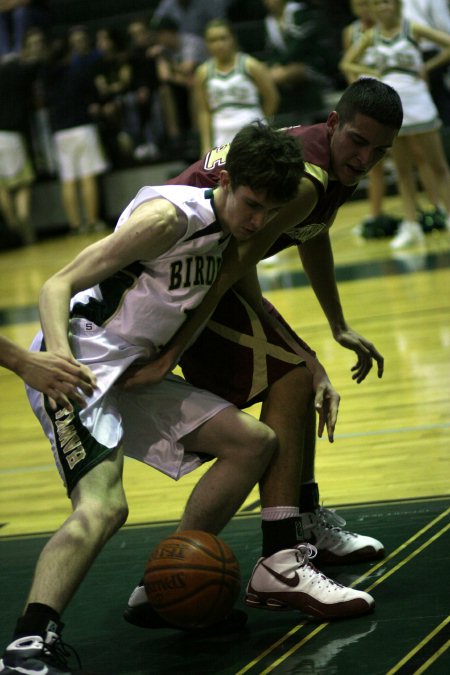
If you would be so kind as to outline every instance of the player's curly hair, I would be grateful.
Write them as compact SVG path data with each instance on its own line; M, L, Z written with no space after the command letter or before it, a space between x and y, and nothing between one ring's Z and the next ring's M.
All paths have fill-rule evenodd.
M399 95L392 87L374 78L368 77L361 77L350 85L344 92L336 106L336 111L339 116L340 125L351 122L358 113L372 118L381 124L396 129L400 129L403 119L403 109Z
M293 137L274 129L267 125L257 122L243 127L236 135L232 141L227 155L225 167L229 174L231 186L233 190L240 186L246 186L256 192L265 191L268 198L278 202L289 201L297 195L299 184L304 172L304 162L302 149L297 140Z

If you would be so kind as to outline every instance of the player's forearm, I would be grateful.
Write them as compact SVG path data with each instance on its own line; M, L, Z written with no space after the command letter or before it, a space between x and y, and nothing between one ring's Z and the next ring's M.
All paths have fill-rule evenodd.
M334 268L334 260L328 233L316 237L302 244L299 250L303 266L316 296L331 328L333 335L345 329L347 325L345 320L337 286Z
M67 283L57 277L52 277L42 287L39 298L39 307L40 319L47 349L64 356L72 356L68 336L69 310L71 294L70 289Z
M450 49L445 49L441 51L436 55L427 60L424 64L424 69L427 74L431 72L435 69L443 65L447 64L450 60Z
M15 344L5 337L1 337L0 344L0 365L18 374L20 369L20 362L26 354L26 350Z

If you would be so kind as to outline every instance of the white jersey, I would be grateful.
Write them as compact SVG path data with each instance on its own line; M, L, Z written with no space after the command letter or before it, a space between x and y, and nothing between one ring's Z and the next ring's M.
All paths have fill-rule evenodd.
M146 360L168 341L185 320L186 312L197 306L217 276L223 252L230 239L223 231L216 219L212 201L212 190L181 186L144 187L120 216L117 227L121 226L139 205L154 198L165 197L187 216L187 227L184 234L173 247L153 261L138 261L95 286L75 295L71 302L70 336L71 347L75 358L88 366L96 378L97 386L81 410L68 411L67 407L54 412L46 404L45 397L38 391L27 388L31 405L52 445L56 462L69 493L81 477L99 463L122 443L125 454L146 463L176 479L200 465L205 459L185 451L182 439L231 404L212 394L193 387L177 376L169 375L159 384L143 386L131 391L124 391L115 385L120 375L132 365ZM32 349L42 350L42 332L35 339Z
M173 203L187 217L187 229L183 236L169 250L151 261L138 261L97 285L74 295L71 304L71 324L85 325L86 321L102 328L116 340L123 339L126 343L143 347L149 357L168 342L184 321L186 314L198 306L219 272L223 252L230 239L216 219L213 207L211 190L182 186L143 187L118 219L118 229L140 205L152 199L162 197Z
M429 92L427 85L421 76L423 65L423 56L417 43L411 35L409 22L404 20L398 33L390 38L384 37L378 28L374 28L374 42L377 65L381 80L395 89L400 96L403 108L403 124L399 135L410 134L434 130L440 126L438 112Z
M261 107L258 89L246 68L247 55L240 53L236 56L234 68L226 72L222 72L215 67L212 59L207 62L207 71L204 85L212 120L213 146L219 146L231 142L237 132L245 125L255 121L264 119L264 114Z

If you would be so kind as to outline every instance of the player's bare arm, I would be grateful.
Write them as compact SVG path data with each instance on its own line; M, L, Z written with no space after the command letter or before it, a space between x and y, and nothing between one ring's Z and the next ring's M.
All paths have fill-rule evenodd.
M279 105L280 97L277 89L270 75L270 71L265 64L250 56L246 60L246 67L248 73L255 83L258 89L260 96L262 109L265 115L269 119L274 115Z
M444 48L431 58L426 60L424 64L424 69L427 74L436 68L446 64L450 61L450 34L427 26L411 23L411 32L413 37L417 40L424 39L439 45Z
M67 265L50 278L44 285L40 293L39 306L41 322L48 350L67 357L72 356L67 333L70 299L75 293L99 283L119 270L138 260L152 260L170 248L177 240L185 228L185 224L174 206L166 200L158 198L140 205L123 224L110 235L83 250Z
M373 344L350 328L345 319L340 299L335 276L333 256L329 232L324 232L303 243L298 247L303 266L318 300L329 323L333 336L338 343L356 353L358 362L352 367L352 378L358 383L362 382L370 372L374 361L376 362L378 377L382 377L384 366L384 359Z
M339 68L350 81L361 74L370 75L376 78L379 74L375 68L370 68L361 63L361 58L368 48L374 44L373 29L370 29L364 33L363 37L357 42L349 47L345 52L339 64Z
M83 407L84 401L82 393L87 396L91 395L96 384L95 378L88 368L79 363L73 358L66 358L46 352L30 352L0 335L0 364L15 373L29 386L47 395L51 405L55 410L58 404L72 409L71 400Z
M211 119L211 115L207 96L205 86L207 71L207 66L203 64L197 67L194 76L194 94L197 113L197 120L201 141L201 158L211 148L212 144Z

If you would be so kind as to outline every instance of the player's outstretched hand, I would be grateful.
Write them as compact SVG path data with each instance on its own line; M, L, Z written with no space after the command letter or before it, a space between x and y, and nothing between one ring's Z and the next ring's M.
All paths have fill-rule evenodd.
M315 408L319 418L318 425L318 436L321 438L326 427L328 439L331 443L334 441L334 432L336 424L340 400L340 396L334 388L324 370L314 374L313 385L315 392Z
M81 364L72 357L63 356L50 352L29 352L25 351L17 367L17 374L31 387L46 394L49 398L50 404L53 409L62 406L72 410L72 402L85 407L85 397L91 396L96 385L95 377L88 367Z
M353 374L351 378L359 384L367 377L375 361L377 365L377 372L378 378L382 377L384 370L384 359L372 343L351 329L347 329L335 334L336 341L342 346L355 352L357 356L357 362L351 369Z

